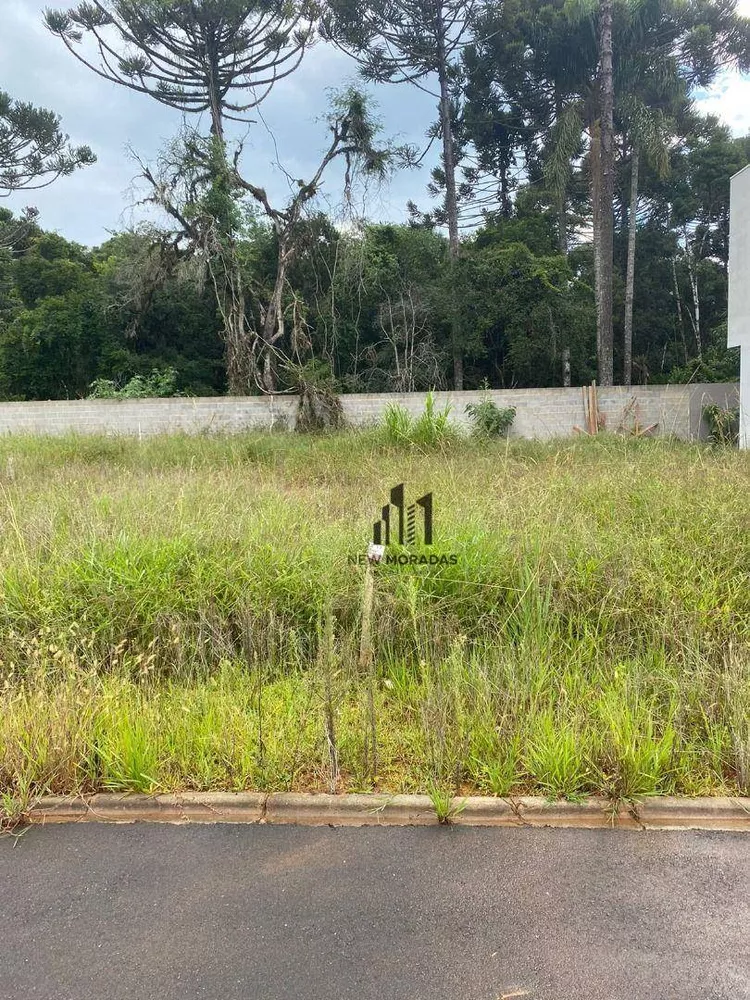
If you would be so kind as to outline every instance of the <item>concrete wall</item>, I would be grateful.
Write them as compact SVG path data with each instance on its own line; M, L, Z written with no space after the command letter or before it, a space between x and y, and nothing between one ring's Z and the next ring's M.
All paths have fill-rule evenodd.
M58 434L63 433L148 435L173 432L202 433L293 428L297 403L295 396L266 397L206 397L138 400L89 400L0 403L0 433ZM688 439L707 436L700 409L708 402L737 406L736 384L698 384L686 386L617 387L599 390L599 407L609 431L630 431L636 423L642 428L656 423L653 433ZM516 406L517 413L511 436L542 439L569 435L585 423L581 388L549 388L541 389L491 390L488 395L500 406ZM347 422L354 426L368 426L379 422L388 404L401 404L416 416L423 411L426 393L400 394L352 394L341 397ZM454 422L469 425L465 404L479 401L487 395L481 391L435 393L438 407L451 403Z

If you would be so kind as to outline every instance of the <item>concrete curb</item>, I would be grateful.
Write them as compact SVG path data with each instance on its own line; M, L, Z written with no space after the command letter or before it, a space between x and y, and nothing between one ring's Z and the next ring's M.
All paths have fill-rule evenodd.
M112 823L153 822L178 823L259 823L263 817L267 795L260 793L186 793L157 795L100 793L84 798L44 797L30 808L28 818L31 823L103 822Z
M32 806L25 818L32 824L83 822L131 823L135 822L192 823L252 823L345 826L416 826L439 825L429 796L364 794L336 795L305 793L189 792L178 794L153 795L100 793L84 798L44 797ZM458 826L588 828L608 828L639 830L696 829L750 831L750 798L730 798L726 797L687 799L664 797L650 798L615 810L607 800L593 798L580 802L550 801L536 797L501 798L469 797L454 799L450 823Z
M268 796L265 819L269 823L298 823L308 825L342 825L349 826L382 825L413 826L437 825L437 817L429 797L425 795L399 795L355 794L338 796L322 794L290 793L275 793Z

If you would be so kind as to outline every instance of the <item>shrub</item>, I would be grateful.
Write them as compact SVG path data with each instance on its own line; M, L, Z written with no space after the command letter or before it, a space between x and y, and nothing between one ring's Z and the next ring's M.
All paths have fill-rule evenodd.
M740 370L740 348L727 348L719 345L725 344L727 339L726 322L712 332L712 336L716 337L720 344L708 348L700 359L692 359L683 366L673 368L669 376L668 382L681 384L695 382L731 382L739 380Z
M163 370L153 369L149 376L138 375L134 376L123 386L118 388L116 381L100 378L91 383L88 399L131 399L161 397L172 397L178 395L177 386L177 371L170 367Z
M490 398L484 398L477 404L467 404L466 410L473 422L473 432L476 436L486 438L506 436L515 419L516 407L499 408Z

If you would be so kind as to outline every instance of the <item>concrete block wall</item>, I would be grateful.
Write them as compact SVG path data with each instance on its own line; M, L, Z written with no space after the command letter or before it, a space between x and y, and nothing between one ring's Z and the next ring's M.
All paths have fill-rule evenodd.
M0 433L55 434L73 432L84 434L119 434L145 436L161 433L181 432L190 434L218 432L233 433L252 428L268 430L293 426L297 403L296 396L275 396L271 397L197 397L133 400L79 400L18 403L0 403Z
M702 406L714 401L723 406L735 406L739 387L733 383L615 387L598 390L598 404L607 430L628 432L637 425L643 428L655 425L652 434L678 437L686 440L707 437L708 430L702 418ZM582 388L571 388L544 388L434 393L437 408L451 405L451 420L458 425L469 427L472 421L466 412L466 406L488 396L500 407L514 406L517 413L509 436L542 439L573 435L576 427L583 429L585 422ZM401 405L415 417L423 412L427 393L401 394L352 394L341 397L347 422L356 426L377 424L389 404Z
M137 400L85 400L0 403L0 433L55 434L67 433L147 436L160 433L232 433L248 430L293 429L297 406L297 397L281 395L270 397L203 397ZM642 428L656 423L653 433L688 439L703 437L708 433L701 416L702 406L711 401L724 406L736 405L738 386L734 383L675 386L617 387L599 390L599 405L607 431L631 430L636 421ZM578 388L490 390L489 395L499 406L515 406L517 412L510 436L543 439L571 435L585 424L582 389ZM388 404L400 404L416 417L423 412L427 393L400 394L350 394L341 397L346 421L353 426L372 426L381 420ZM467 427L471 422L464 407L485 397L483 391L436 392L436 407L452 406L451 421Z

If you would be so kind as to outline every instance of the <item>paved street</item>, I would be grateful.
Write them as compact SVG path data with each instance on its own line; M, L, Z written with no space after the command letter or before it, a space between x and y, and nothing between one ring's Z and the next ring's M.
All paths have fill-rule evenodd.
M77 825L30 829L18 840L0 838L0 996L5 1000L193 1000L497 1000L502 997L527 997L531 1000L739 1000L750 997L750 838L741 834L410 828L345 829L256 826L177 827Z

